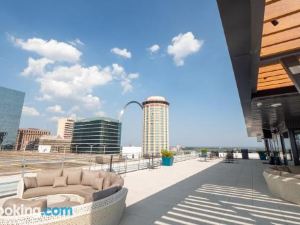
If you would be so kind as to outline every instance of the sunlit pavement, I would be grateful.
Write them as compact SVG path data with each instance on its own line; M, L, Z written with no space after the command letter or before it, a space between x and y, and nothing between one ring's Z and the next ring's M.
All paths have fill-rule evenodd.
M191 160L179 163L171 167L163 167L153 170L147 170L135 172L126 175L125 180L125 186L129 188L127 203L127 207L121 225L139 225L156 224L160 225L175 224L239 224L243 225L250 224L300 224L300 207L274 197L269 193L262 174L263 169L266 165L262 164L262 161L256 160L239 160L234 163L224 163L219 160L204 162L197 160Z

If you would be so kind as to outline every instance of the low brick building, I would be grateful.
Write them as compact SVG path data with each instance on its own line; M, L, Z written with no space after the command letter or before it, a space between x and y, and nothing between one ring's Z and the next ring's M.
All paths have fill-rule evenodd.
M45 135L50 135L50 131L33 128L25 128L27 129L21 128L23 129L19 129L18 132L16 141L15 150L25 150L32 150L37 149L39 142L39 138Z

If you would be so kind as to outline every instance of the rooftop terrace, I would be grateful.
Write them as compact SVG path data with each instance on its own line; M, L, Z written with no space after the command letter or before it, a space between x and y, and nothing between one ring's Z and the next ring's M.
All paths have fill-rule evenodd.
M263 169L267 166L258 160L238 160L232 164L224 163L220 160L215 160L207 162L199 161L199 159L194 159L174 164L174 167L163 167L152 170L146 170L130 173L125 176L125 185L129 190L127 201L127 207L121 225L159 224L157 225L176 224L239 224L243 225L250 224L300 224L300 207L291 203L286 202L272 196L269 192L262 174Z

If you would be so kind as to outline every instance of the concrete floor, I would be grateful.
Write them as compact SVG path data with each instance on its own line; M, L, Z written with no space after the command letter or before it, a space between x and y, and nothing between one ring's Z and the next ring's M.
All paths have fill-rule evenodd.
M300 206L289 203L274 197L269 193L262 175L263 168L267 166L258 160L239 160L232 164L223 163L219 160L207 162L201 162L198 160L191 160L178 163L171 167L163 167L153 170L147 170L134 172L126 175L125 180L125 185L129 190L127 201L127 207L122 220L121 225L140 225L155 224L159 225L176 224L238 224L242 225L253 224L257 224L261 225L268 224L278 225L283 224L300 224Z

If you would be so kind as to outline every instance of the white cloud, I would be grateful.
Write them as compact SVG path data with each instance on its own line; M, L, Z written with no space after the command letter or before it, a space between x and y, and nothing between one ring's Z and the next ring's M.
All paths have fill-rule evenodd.
M117 64L112 64L113 71L112 69L113 74L118 75L120 75L124 74L125 71L123 67Z
M177 66L181 66L184 65L184 61L186 57L199 51L203 44L203 40L199 40L194 36L192 32L188 32L184 34L180 33L177 37L176 35L172 40L172 44L168 46L168 54L172 56L174 61Z
M112 64L112 71L113 75L117 75L115 77L115 79L120 80L121 85L123 89L123 94L124 94L133 90L132 80L136 79L140 76L139 75L138 73L131 73L127 74L124 68L121 66L117 64Z
M69 43L74 46L84 46L85 44L78 38L77 38L73 40L68 42Z
M42 96L41 99L46 100L70 100L75 103L78 103L88 109L95 109L100 108L101 104L100 98L92 94L94 88L108 84L113 78L111 71L109 67L102 68L98 66L84 67L77 64L72 66L58 66L49 71L45 72L43 76L36 80L36 81L40 83L40 91Z
M131 52L126 49L127 48L121 49L116 47L112 49L111 48L111 52L115 54L124 58L131 58L132 56Z
M55 61L76 62L80 60L81 53L78 49L71 45L67 43L58 41L53 39L47 40L42 39L38 38L32 38L25 40L11 36L10 38L14 43L15 45L20 47L24 50L25 50L36 53L41 56L49 59Z
M130 80L128 79L124 79L126 80L121 81L121 85L123 88L123 94L129 92L131 92L133 88L133 87Z
M28 75L36 76L40 75L44 73L45 66L49 64L53 64L54 63L53 61L46 58L34 59L30 57L28 60L28 65L23 71L21 74L24 76L30 76Z
M131 79L136 79L140 76L139 75L138 73L132 73L128 75L128 78Z
M102 117L106 116L106 113L102 111L99 111L95 113L95 116Z
M65 62L52 59L46 56L36 59L30 57L28 60L28 64L21 74L26 77L35 81L39 86L39 92L35 99L50 103L44 110L51 113L59 113L63 116L69 116L72 114L78 114L87 113L92 115L98 112L102 112L102 99L94 93L95 90L103 86L105 86L113 82L118 82L121 86L123 94L133 90L133 81L139 77L139 73L129 73L120 65L115 63L109 66L103 67L98 65L84 66L77 61L66 64ZM39 112L29 108L25 108L26 113L35 115L39 115ZM60 107L64 105L64 109ZM16 39L13 39L16 44Z
M34 107L24 106L23 106L22 110L22 114L26 116L39 116L40 114Z
M99 109L101 105L101 101L99 97L93 95L93 90L94 88L106 85L112 81L115 80L119 81L123 90L122 92L126 93L133 90L132 80L139 78L139 73L127 73L123 67L117 64L113 64L109 66L102 68L98 66L85 67L78 64L69 66L55 66L49 69L46 69L39 67L39 70L27 69L32 67L28 66L25 70L27 76L35 75L39 71L39 76L35 76L37 81L40 85L40 92L41 96L37 98L40 100L49 101L68 100L81 105L88 109Z
M137 79L139 76L139 74L135 73L131 73L133 74L130 74L125 78L121 81L121 85L123 88L123 94L128 93L126 92L131 92L133 89L132 81L133 79Z
M151 46L147 49L150 53L157 53L159 51L160 47L158 44L155 44Z
M56 113L64 113L64 111L60 105L55 105L47 107L47 111L49 112Z

